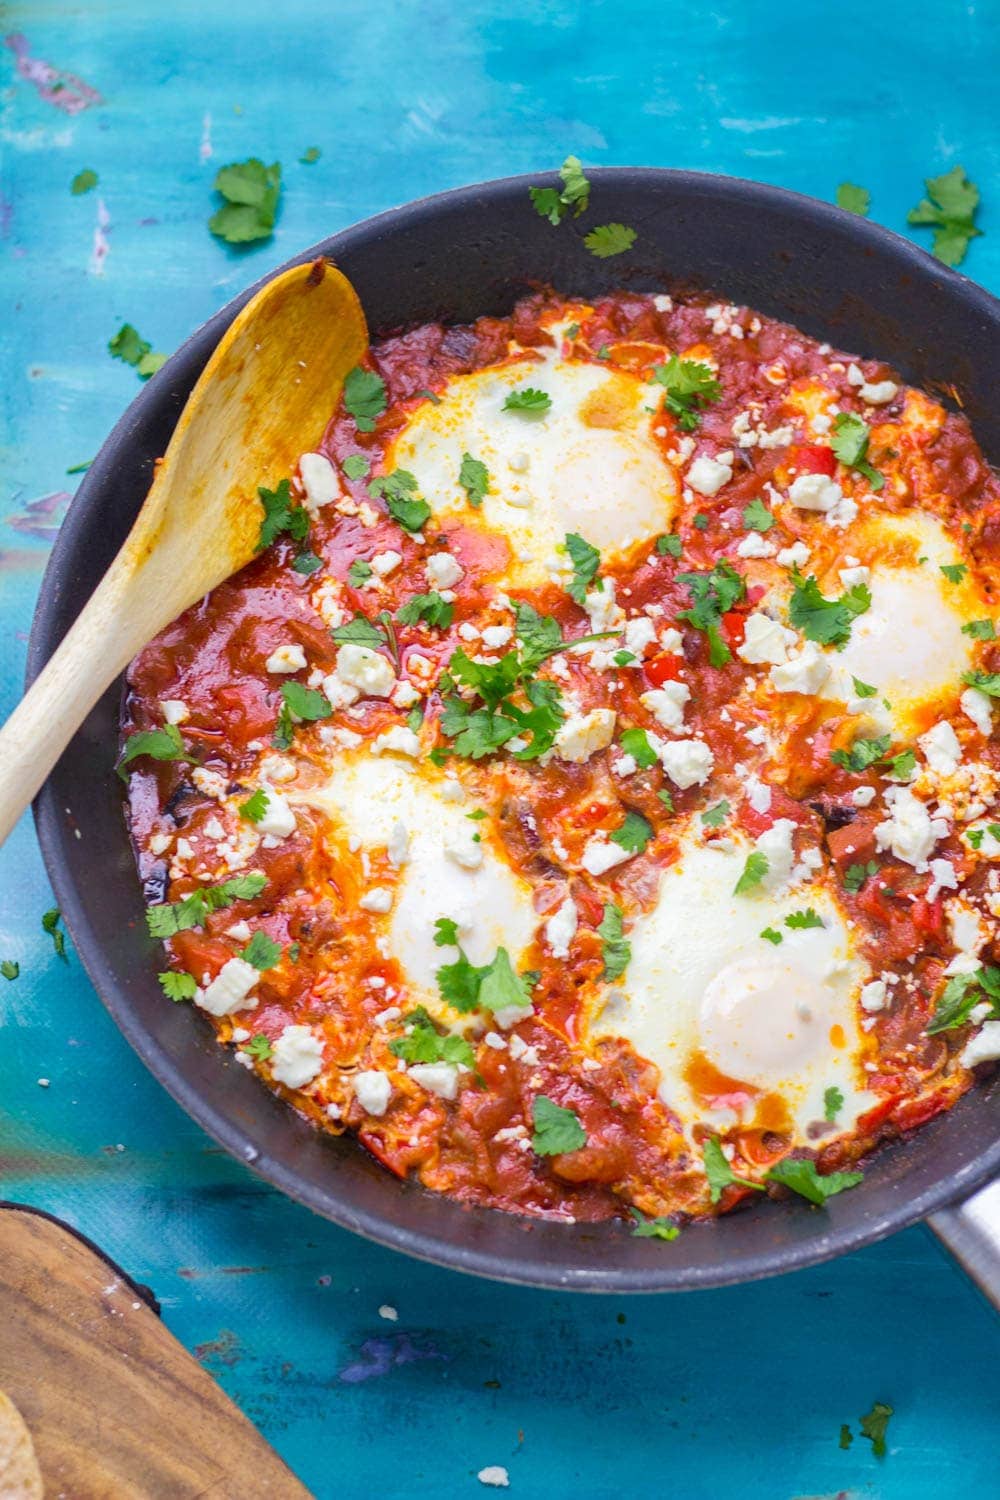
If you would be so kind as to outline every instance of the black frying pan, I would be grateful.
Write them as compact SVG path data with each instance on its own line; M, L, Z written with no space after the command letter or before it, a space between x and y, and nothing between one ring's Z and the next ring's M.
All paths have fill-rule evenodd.
M463 1207L392 1177L349 1138L327 1139L307 1126L218 1045L208 1024L187 1008L165 1004L156 977L161 949L146 936L141 896L123 816L121 785L113 772L121 685L109 690L81 728L36 801L37 828L47 868L75 945L100 995L130 1043L178 1102L222 1145L287 1194L340 1224L400 1250L461 1270L534 1285L620 1292L696 1288L747 1280L803 1266L849 1251L967 1198L1000 1172L1000 1085L982 1087L910 1139L875 1155L862 1186L816 1210L801 1200L765 1204L683 1232L672 1244L633 1238L624 1224L566 1226ZM605 169L591 172L596 222L620 221L638 230L635 250L603 262L588 254L574 221L555 229L533 212L526 177L462 189L381 215L320 243L298 259L331 256L358 289L373 336L403 325L505 312L531 281L547 282L564 292L592 296L622 284L642 289L701 287L799 325L809 334L893 364L908 381L937 391L953 386L987 454L1000 462L1000 302L893 234L821 202L740 180L651 169ZM60 530L42 585L29 648L29 678L36 676L113 558L136 514L183 405L221 333L255 289L251 288L198 330L134 400L93 463ZM953 1240L967 1233L972 1215L942 1213L934 1226ZM995 1262L979 1271L1000 1286L1000 1247ZM978 1251L988 1250L980 1193Z

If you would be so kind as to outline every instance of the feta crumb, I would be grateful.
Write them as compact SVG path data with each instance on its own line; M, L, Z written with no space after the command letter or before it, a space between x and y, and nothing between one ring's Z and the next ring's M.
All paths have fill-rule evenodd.
M656 748L659 758L668 777L681 791L693 785L703 785L708 778L714 765L714 757L710 748L701 740L688 739L662 743Z
M770 542L758 531L750 531L741 541L736 549L738 556L745 559L758 558L768 558L773 556L776 550L774 544Z
M294 832L297 825L295 816L287 800L269 786L263 786L267 799L267 806L263 815L255 824L256 830L261 836L268 836L278 839L287 837Z
M484 856L481 841L476 841L471 831L468 836L456 836L445 840L444 848L445 856L461 868L471 871L481 868Z
M570 944L577 930L578 922L577 908L572 898L567 898L547 920L545 926L545 936L553 957L563 959L568 957Z
M980 732L987 738L992 734L993 720L992 704L988 695L973 687L967 687L961 695L960 704L962 710Z
M380 1117L385 1114L392 1091L391 1082L386 1074L378 1070L365 1070L355 1074L353 1082L353 1093L358 1104L369 1115Z
M866 807L870 805L876 796L876 788L871 786L858 786L854 791L852 795L852 799L856 807Z
M306 510L314 511L330 503L341 494L340 482L336 472L328 458L316 452L308 452L301 456L299 462L299 474L305 497Z
M378 697L388 697L396 683L396 675L388 658L366 646L345 643L338 651L335 672L330 675L344 684L369 696Z
M403 823L397 820L393 825L387 845L388 858L395 868L400 868L409 860L410 844L408 831Z
M860 585L866 585L870 582L871 570L865 565L853 565L839 569L839 576L842 586L846 589L850 589Z
M794 862L793 841L796 825L791 819L783 818L777 820L755 840L755 848L767 858L768 868L763 883L768 889L775 889L784 885L791 875Z
M918 738L918 742L925 755L929 767L936 775L944 777L953 775L958 768L962 753L960 743L951 724L946 721L940 721Z
M188 706L184 701L176 699L160 700L160 705L165 721L168 725L179 725L187 721L190 717L190 711Z
M660 688L640 694L640 701L661 727L668 731L682 728L684 719L684 709L691 696L690 688L686 684L667 679Z
M387 1304L381 1304L378 1309L378 1313L381 1318L388 1321L394 1322L398 1320L398 1312L396 1308Z
M704 454L699 455L691 464L686 473L686 481L689 487L705 497L714 496L733 476L733 453L723 453L714 458Z
M929 868L932 879L926 894L927 901L933 901L941 891L947 889L954 890L958 888L958 877L953 865L949 860L939 858L930 860Z
M476 1474L479 1482L486 1486L497 1487L509 1487L509 1474L505 1467L498 1465L487 1465Z
M892 401L898 393L898 386L889 379L873 383L865 381L860 387L858 393L862 400L872 405L883 405Z
M459 1071L457 1065L447 1062L422 1064L410 1064L407 1075L421 1087L443 1099L454 1100L457 1094Z
M985 1022L978 1033L968 1041L960 1055L960 1061L966 1068L972 1068L982 1063L1000 1058L1000 1021L994 1020Z
M196 991L195 1003L210 1014L217 1017L229 1015L238 1010L254 1008L258 1000L248 998L260 977L259 970L241 958L234 957L224 964L215 978L202 990Z
M593 876L601 876L631 857L630 853L618 845L609 842L606 834L596 834L589 839L583 851L581 862L583 869Z
M800 568L806 564L810 556L810 549L803 541L798 541L779 551L776 559L779 565L788 568L798 567Z
M513 628L507 625L486 626L482 632L483 645L489 649L497 649L509 643L513 635Z
M860 995L860 1003L863 1010L871 1015L885 1008L887 988L885 980L873 980L863 986Z
M415 758L420 756L420 741L416 733L403 725L394 725L374 738L370 747L371 753L376 756L388 753L396 753Z
M428 582L433 589L454 588L464 576L464 570L453 555L447 552L436 552L428 558L425 567L425 574Z
M390 911L393 901L393 895L391 890L385 887L374 886L364 893L359 900L360 909L375 913L386 913Z
M891 809L890 817L876 826L874 830L876 845L880 850L891 849L895 857L919 869L924 868L936 841L936 836L927 807L906 786L890 787L884 796Z
M639 764L631 754L620 754L610 761L611 770L616 775L623 778L628 777L636 773Z
M562 760L578 764L586 762L595 753L606 748L612 742L616 720L616 711L599 708L583 714L571 714L561 726L554 742L554 751Z
M371 569L378 578L384 578L388 576L399 567L403 560L402 555L397 551L390 549L376 554L371 558Z
M839 483L820 473L810 473L797 476L789 488L788 496L792 503L799 508L818 512L830 512L843 498L843 492Z
M421 695L409 681L401 680L397 683L390 696L390 700L396 707L405 709L410 707L419 700Z
M797 635L763 612L757 611L746 616L744 639L735 654L747 664L766 664L779 665L786 662L788 655L788 645L796 643Z
M655 643L657 639L657 633L656 628L652 620L646 617L637 617L627 621L625 628L625 648L639 658L643 656L644 651L647 646Z
M268 672L272 674L288 674L297 672L305 668L307 664L305 653L301 645L297 643L292 643L278 646L267 659L265 665Z
M789 657L785 663L772 666L770 672L770 680L777 691L809 695L818 693L830 675L830 665L815 643L807 641L799 651Z
M307 1025L292 1025L286 1027L274 1042L271 1060L272 1078L290 1088L300 1088L311 1082L322 1070L323 1058L323 1043Z

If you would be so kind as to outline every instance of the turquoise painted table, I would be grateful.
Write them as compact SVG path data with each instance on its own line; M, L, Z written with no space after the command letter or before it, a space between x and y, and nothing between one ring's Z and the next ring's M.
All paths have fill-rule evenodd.
M809 0L591 0L409 0L378 7L369 0L241 0L32 2L1 8L0 217L2 412L0 499L0 710L9 711L20 689L26 632L49 544L76 482L66 471L89 458L137 387L134 372L107 357L106 341L125 319L166 352L241 287L302 246L382 207L467 181L556 165L571 150L590 162L678 165L752 176L829 198L843 177L871 188L874 216L900 230L925 176L961 162L982 188L986 208L965 269L1000 292L1000 145L993 106L1000 55L1000 5ZM438 1497L483 1494L477 1470L503 1464L520 1499L654 1494L688 1500L852 1494L914 1500L996 1493L997 1326L991 1312L920 1228L830 1266L766 1284L676 1299L583 1300L477 1283L376 1249L299 1210L221 1154L150 1079L105 1015L74 957L62 964L38 921L52 900L27 820L0 856L0 955L20 962L20 979L0 985L0 1195L45 1207L85 1231L160 1296L169 1327L201 1358L318 1496ZM227 250L206 232L215 169L253 154L285 164L285 193L275 239L243 253ZM896 1407L884 1461L861 1439L842 1452L837 1436L878 1398ZM74 198L69 181L85 167L99 173L98 189ZM297 160L311 145L323 152L313 166Z

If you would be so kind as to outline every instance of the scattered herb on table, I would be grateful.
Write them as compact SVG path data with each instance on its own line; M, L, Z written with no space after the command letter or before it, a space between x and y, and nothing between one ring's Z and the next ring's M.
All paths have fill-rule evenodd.
M267 166L257 158L251 158L244 162L228 164L217 173L213 186L226 202L209 219L208 226L212 234L230 244L243 244L269 238L274 228L281 186L281 166L277 161Z

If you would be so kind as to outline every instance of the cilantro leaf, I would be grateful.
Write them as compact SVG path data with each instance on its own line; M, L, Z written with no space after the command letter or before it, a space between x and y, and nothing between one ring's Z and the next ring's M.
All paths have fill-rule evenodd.
M749 530L765 533L776 523L773 515L759 498L754 499L744 508L742 518L744 527Z
M369 493L375 498L384 498L390 515L406 530L412 533L420 531L432 514L427 502L416 496L417 481L414 475L408 471L399 469L373 479L369 485Z
M61 911L57 908L51 908L42 915L41 922L42 930L52 938L54 954L68 963L68 957L66 952L65 935L59 926L61 919Z
M537 1155L556 1156L580 1149L587 1144L587 1135L576 1113L569 1109L560 1107L545 1095L538 1095L533 1099L532 1112L534 1129L531 1141L532 1148Z
M837 599L828 599L822 595L814 575L804 579L797 569L793 573L793 591L789 604L789 619L792 626L802 632L807 639L822 644L832 644L842 648L850 639L851 627L855 618L869 609L871 604L871 594L866 584L856 584Z
M132 733L127 739L117 767L118 773L125 779L124 768L138 757L146 756L159 761L191 761L196 758L185 747L178 726L166 723L162 728Z
M459 475L459 483L466 492L470 504L478 509L489 492L490 478L486 465L467 452L463 452Z
M710 1199L713 1204L718 1203L725 1188L733 1184L764 1191L763 1185L738 1176L734 1172L723 1151L721 1143L717 1137L711 1137L704 1142L702 1147L705 1172L709 1187Z
M854 469L865 477L873 490L879 492L884 486L884 475L872 467L867 458L870 430L868 424L859 416L853 413L839 412L834 419L831 446L836 458L846 466Z
M370 460L365 454L355 453L346 456L341 465L343 473L349 480L356 481L365 477L370 472Z
M618 223L610 223L605 225L597 226L584 236L584 245L596 257L603 259L619 255L628 251L636 240L636 230Z
M445 946L458 945L458 926L454 919L446 918L438 918L435 923L434 943L438 946Z
M187 972L168 971L159 973L157 977L166 997L172 1001L177 1002L193 1000L197 990L197 984L195 978Z
M609 834L609 841L614 843L631 854L642 853L654 835L653 827L641 814L632 810L627 810L623 823Z
M260 971L272 968L279 962L282 952L282 946L270 938L262 930L255 931L250 940L238 956Z
M240 1049L244 1053L257 1061L268 1061L273 1055L274 1049L272 1044L265 1034L259 1033L252 1036Z
M622 733L620 740L621 749L624 753L632 756L640 768L647 769L657 764L658 757L649 740L647 732L640 728L630 728Z
M433 628L446 629L451 625L454 613L454 605L443 598L436 590L427 593L414 596L396 612L396 620L403 625L415 625L423 621Z
M459 957L453 962L441 966L436 970L435 979L443 999L455 1009L462 1013L467 1013L477 1009L481 979L481 971L469 961L463 950L459 945Z
M678 613L678 618L687 621L705 633L708 639L710 664L717 668L731 660L731 653L720 632L721 617L745 596L745 583L743 577L725 560L721 560L707 573L693 572L677 573L677 580L688 587L693 601L691 607Z
M6 981L14 981L19 977L20 971L20 967L17 961L9 959L5 959L0 962L0 974Z
M769 870L769 862L766 855L759 851L753 851L748 855L742 872L734 888L734 895L744 894L754 889L763 881Z
M824 1093L824 1117L827 1122L833 1122L844 1105L844 1096L837 1086L829 1086Z
M365 646L375 650L386 646L386 638L383 632L363 614L357 613L350 621L333 629L331 633L334 641L339 645L352 644Z
M838 207L844 210L866 217L870 207L871 195L867 189L848 182L843 182L837 187L835 200Z
M264 512L257 541L254 548L255 554L263 551L281 535L287 533L295 540L304 541L308 534L310 525L309 515L303 506L292 499L289 479L280 480L274 492L261 485L257 490Z
M783 942L783 936L781 932L771 927L767 927L761 931L760 937L765 940L776 946Z
M203 926L209 912L223 909L237 900L252 900L262 893L268 881L261 872L249 872L212 886L197 888L179 902L157 904L148 908L145 915L150 935L155 938L166 938L195 927Z
M838 1446L842 1450L849 1450L853 1442L853 1435L848 1424L841 1424Z
M889 777L905 781L911 779L915 769L916 761L915 752L911 749L907 749L894 755L887 755L883 760L887 768L884 774Z
M610 902L604 906L602 920L596 931L602 940L603 978L608 981L616 980L624 972L631 958L631 945L624 936L623 915L622 910Z
M814 1161L809 1158L794 1158L788 1157L776 1164L767 1174L767 1181L779 1183L815 1205L821 1206L830 1198L863 1182L863 1172L835 1172L824 1174L818 1172Z
M656 543L656 553L661 556L669 555L675 558L680 558L682 549L682 540L678 534L667 534L659 537Z
M873 1456L884 1457L887 1451L886 1434L889 1421L894 1413L894 1409L885 1403L875 1402L869 1412L859 1419L859 1424L862 1435L871 1441Z
M722 826L730 811L730 803L724 799L714 806L702 812L700 819L704 826L715 828Z
M960 583L967 573L968 569L966 564L961 563L957 564L946 564L940 565L940 571L948 581L954 584Z
M967 622L961 628L963 633L975 639L986 640L996 639L996 632L993 619L985 618Z
M530 415L544 415L551 409L551 397L546 393L530 386L509 392L503 404L503 410Z
M293 741L295 721L312 722L329 717L332 713L332 707L326 696L320 691L308 688L296 681L285 681L280 688L282 702L272 742L274 748L281 750L288 749Z
M481 969L478 996L478 1006L492 1012L522 1009L527 1013L532 1008L532 1001L526 980L515 972L506 948L500 947L490 964Z
M470 1068L475 1066L475 1052L470 1042L461 1036L439 1032L424 1013L413 1012L405 1018L410 1028L406 1034L393 1040L389 1045L391 1053L409 1063L425 1063L446 1062Z
M1000 969L990 966L982 966L975 971L953 975L946 983L938 999L933 1016L925 1028L927 1035L933 1035L965 1025L973 1008L987 1000L993 1005L991 1019L1000 1019Z
M988 673L973 671L969 671L962 674L962 682L966 685L977 689L988 696L1000 698L1000 673Z
M665 388L664 406L676 419L679 427L686 432L694 431L698 427L700 413L706 406L720 400L721 386L713 369L703 362L683 359L674 354L666 363L654 365L652 378Z
M307 148L299 158L301 164L311 165L316 163L320 159L322 154L321 149L315 146L312 146Z
M376 419L385 411L387 404L386 387L379 374L356 365L345 377L343 389L343 405L348 414L354 418L358 431L369 432L374 430Z
M925 181L928 197L921 200L908 215L909 224L934 226L932 253L945 264L953 267L962 263L971 239L982 234L974 225L974 216L979 204L979 190L966 176L964 168L957 164L950 172Z
M364 586L373 576L373 570L371 564L365 559L355 559L349 567L347 577L352 586L356 588Z
M108 349L112 356L133 367L142 379L147 379L159 369L167 359L166 355L153 352L150 344L142 338L131 324L125 323L108 343Z
M256 157L241 163L233 163L219 170L212 186L226 201L209 220L208 226L212 234L234 245L269 238L274 228L281 185L281 166L277 161L267 166Z
M855 894L862 888L868 878L877 873L879 867L876 861L872 860L864 864L858 863L850 865L846 870L843 881L844 888L848 891Z
M885 756L891 744L891 735L887 734L877 738L855 740L850 750L839 749L830 753L832 763L852 773L860 774Z
M97 173L91 169L83 169L74 176L71 182L70 189L72 196L78 196L84 194L94 189L98 184L99 179Z
M633 1237L646 1238L654 1238L666 1241L671 1241L677 1238L680 1232L678 1226L665 1217L645 1218L634 1208L631 1212L634 1223L632 1233Z
M576 156L570 155L565 160L558 173L563 185L561 190L551 187L538 188L534 187L529 188L529 196L534 207L541 217L548 219L551 224L558 226L571 210L577 217L585 211L589 204L590 185L583 171L581 162Z
M583 607L586 594L598 571L601 561L600 552L577 534L571 533L565 536L565 547L573 566L573 576L567 587L567 591L577 604Z
M854 691L857 697L862 698L869 698L877 695L878 689L874 686L865 683L855 676L852 675L852 682Z
M817 912L811 907L790 913L785 919L785 926L792 930L804 930L820 928L824 928L824 922Z
M240 818L255 824L261 821L265 814L271 800L264 788L258 787L245 801L240 804L238 810Z

